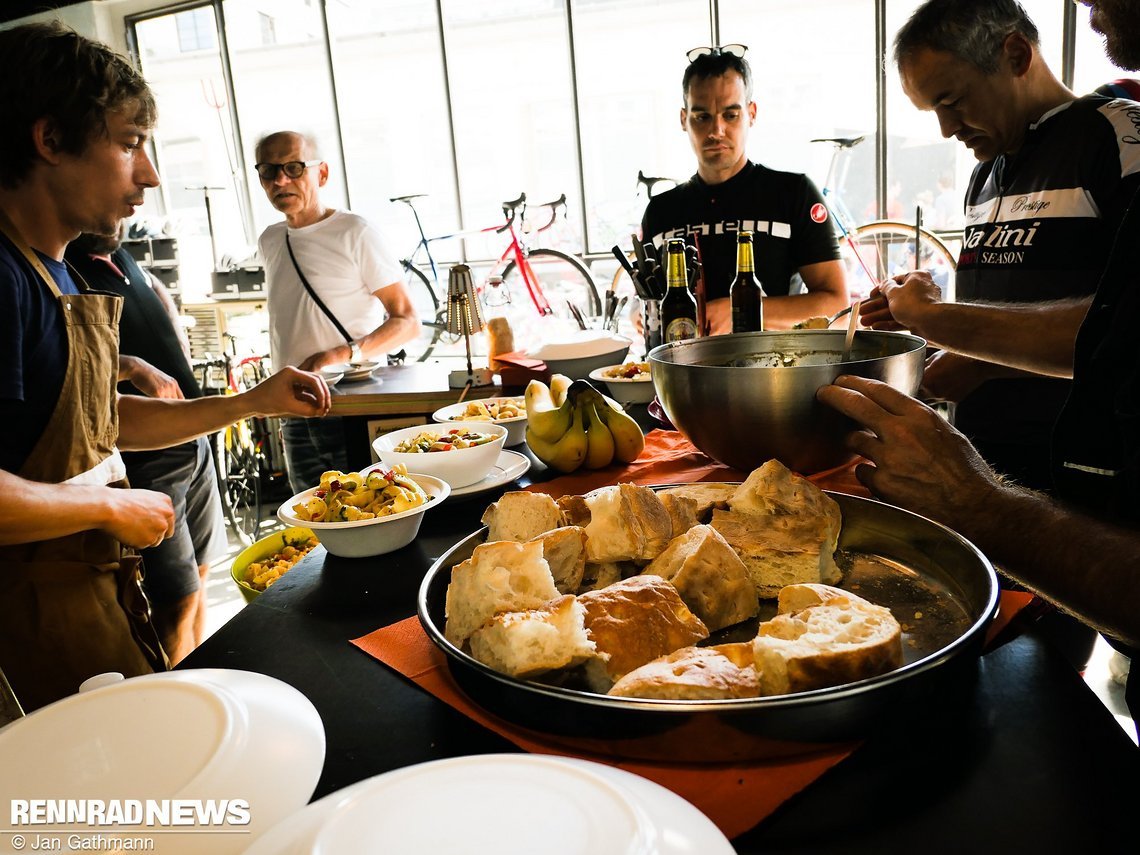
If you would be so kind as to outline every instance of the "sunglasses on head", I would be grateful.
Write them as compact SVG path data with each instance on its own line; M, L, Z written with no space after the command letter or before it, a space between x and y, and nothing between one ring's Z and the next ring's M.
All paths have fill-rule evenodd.
M730 44L721 46L707 47L699 47L689 50L686 54L687 58L690 63L703 56L717 56L722 54L726 54L734 56L738 58L743 58L748 50L748 46L741 44Z
M267 182L275 180L280 170L290 179L296 179L302 176L306 169L321 164L321 159L304 161L291 161L279 164L266 162L256 164L254 167L260 179Z

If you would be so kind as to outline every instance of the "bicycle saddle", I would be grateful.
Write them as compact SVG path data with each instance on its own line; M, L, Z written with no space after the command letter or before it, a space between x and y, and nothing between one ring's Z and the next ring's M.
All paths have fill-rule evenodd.
M810 142L829 142L834 144L841 148L850 148L862 142L866 137L865 135L851 138L819 138L810 140Z
M390 202L407 202L412 199L425 197L429 194L412 194L398 197L390 197Z

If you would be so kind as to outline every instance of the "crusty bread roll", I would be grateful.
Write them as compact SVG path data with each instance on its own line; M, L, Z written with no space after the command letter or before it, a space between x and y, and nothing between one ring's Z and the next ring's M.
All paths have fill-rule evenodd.
M585 568L586 546L586 535L583 528L575 526L564 526L544 533L532 539L543 543L543 556L546 560L557 589L561 594L575 594L581 585Z
M591 517L590 509L583 496L575 495L567 495L558 498L556 503L563 516L564 524L576 526L584 528L589 524Z
M902 664L901 628L889 609L875 605L851 593L826 586L806 584L789 586L779 593L778 616L761 624L752 647L760 683L760 693L764 696L806 691L858 681L895 669Z
M482 517L482 522L490 527L486 542L499 541L524 542L546 532L564 525L561 511L555 501L547 494L523 491L506 492L487 508Z
M584 525L587 536L587 562L633 561L646 563L661 553L672 537L672 522L667 511L654 491L646 487L624 483L597 489L586 494L583 499L589 511L589 521Z
M551 601L538 609L508 612L496 615L489 623L475 631L469 639L471 652L476 659L501 673L520 678L528 678L553 670L578 664L596 655L595 644L589 639L584 626L585 608L572 596L566 595Z
M560 595L543 554L543 544L538 541L523 543L505 541L486 543L476 547L471 557L453 568L445 599L445 638L461 648L472 634L499 613L537 608Z
M604 693L622 676L651 660L706 638L709 633L702 621L689 610L672 584L657 575L631 577L601 589L580 595L578 599L586 609L585 625L599 653L608 655L587 661L585 667L587 681L594 691Z
M822 518L828 522L832 539L837 539L842 523L842 516L837 503L810 481L792 472L777 460L772 459L753 471L735 492L729 502L729 508L733 511L744 513L805 516Z
M751 643L741 642L708 647L686 647L652 661L635 669L617 681L608 693L613 696L675 700L702 700L740 698L756 698L759 694L759 685Z
M707 522L711 517L712 510L718 508L727 510L729 501L741 485L735 484L706 482L683 485L667 488L658 492L664 499L664 495L681 496L693 499L696 503L695 513L699 522Z
M733 511L714 510L711 525L732 547L743 562L761 600L775 598L783 586L799 583L837 582L842 577L834 559L834 543L831 522L826 517L788 515L740 513Z
M671 523L671 536L675 538L685 533L700 523L696 511L698 505L696 499L688 496L671 494L658 491L657 495L669 516Z
M664 551L645 568L643 573L661 576L673 584L686 604L712 632L754 616L759 608L757 592L745 565L729 543L711 526L696 525L671 541Z

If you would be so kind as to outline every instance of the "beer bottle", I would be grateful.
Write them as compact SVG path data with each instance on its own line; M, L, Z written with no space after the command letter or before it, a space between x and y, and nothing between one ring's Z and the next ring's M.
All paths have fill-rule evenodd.
M737 273L730 290L732 333L755 332L763 330L763 292L754 272L752 233L748 231L741 231L738 236L737 259Z
M696 317L696 302L688 287L686 257L684 241L679 239L670 239L667 243L667 253L666 270L667 292L660 305L661 326L665 343L695 338L697 334Z

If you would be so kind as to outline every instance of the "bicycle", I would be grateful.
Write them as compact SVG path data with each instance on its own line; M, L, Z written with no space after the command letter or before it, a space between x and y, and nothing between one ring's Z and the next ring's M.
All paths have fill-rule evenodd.
M276 424L280 420L260 418L242 419L211 436L212 454L224 512L235 534L242 543L249 545L257 540L260 527L263 488L285 477L284 454ZM222 357L193 361L193 369L200 374L199 384L206 395L237 394L251 388L266 379L269 374L266 364L268 357L255 355L238 358L236 352L236 338L228 333L222 333L229 345L229 352L223 352Z
M422 361L428 358L446 330L446 283L440 283L439 265L432 255L430 245L439 241L483 234L506 234L510 240L477 290L486 307L503 311L518 339L525 339L524 330L533 328L534 316L573 319L570 302L593 318L601 313L601 302L592 277L583 261L576 256L548 247L529 248L515 228L515 221L526 222L526 196L524 192L517 199L502 203L504 224L427 237L413 200L427 196L422 194L393 197L389 201L405 203L412 211L420 238L414 249L401 263L407 273L406 286L421 318L421 333L417 340L406 345L407 358ZM532 207L548 209L550 218L536 228L523 228L524 233L541 233L554 225L560 211L565 217L566 197L564 193L558 199ZM518 293L521 284L525 288L530 304L512 298L512 292ZM503 289L489 289L488 285L493 275L501 275ZM431 273L430 279L424 271L425 266Z
M834 150L821 191L835 226L848 276L848 289L852 299L863 299L875 285L893 275L922 268L929 270L942 288L946 299L952 299L956 257L939 236L925 228L919 228L919 252L915 253L915 225L890 219L876 220L857 226L855 218L839 196L850 165L846 153L864 140L865 136L845 138L814 138L811 143L832 143Z

